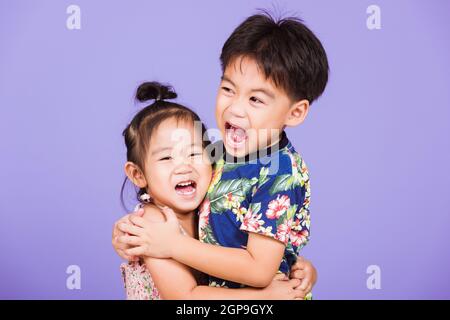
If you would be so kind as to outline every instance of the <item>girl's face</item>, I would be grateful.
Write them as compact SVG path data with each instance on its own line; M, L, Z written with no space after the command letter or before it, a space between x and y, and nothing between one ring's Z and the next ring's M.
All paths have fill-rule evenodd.
M147 190L157 205L167 206L180 213L193 211L198 207L204 198L208 189L212 174L212 166L202 144L202 135L201 130L195 129L193 123L189 121L172 119L167 119L159 125L157 129L153 132L147 154L145 165L144 174L148 185Z

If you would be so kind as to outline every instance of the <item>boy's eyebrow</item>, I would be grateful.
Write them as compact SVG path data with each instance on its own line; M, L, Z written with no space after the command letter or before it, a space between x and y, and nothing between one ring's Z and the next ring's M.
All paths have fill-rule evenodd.
M272 99L275 99L275 95L270 91L264 88L254 88L256 89L252 89L251 92L260 92L266 95ZM230 80L227 76L223 75L221 78L222 81L226 81L231 83L232 85L236 87L236 86L231 79Z
M227 76L223 75L221 78L222 81L226 81L231 83L232 85L236 87L236 86L231 79L230 80Z
M273 99L275 98L275 95L270 91L263 88L259 88L255 89L252 89L252 92L260 92L264 94Z

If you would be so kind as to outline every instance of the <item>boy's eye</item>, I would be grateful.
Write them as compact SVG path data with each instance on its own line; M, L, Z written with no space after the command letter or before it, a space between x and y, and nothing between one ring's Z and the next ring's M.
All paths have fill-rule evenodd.
M259 104L263 104L265 103L261 100L255 97L251 97L250 100L251 101L254 103Z

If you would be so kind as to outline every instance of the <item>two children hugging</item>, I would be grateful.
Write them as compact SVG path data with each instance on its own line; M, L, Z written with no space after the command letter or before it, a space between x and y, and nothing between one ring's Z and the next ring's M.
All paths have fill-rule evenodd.
M317 276L315 269L309 261L298 256L299 252L309 239L310 221L310 183L307 167L287 137L284 128L298 126L305 120L310 106L324 91L328 78L328 62L324 48L315 35L297 18L274 19L266 12L249 17L237 27L224 44L220 58L223 72L216 100L216 121L223 138L213 160L207 151L211 143L204 138L206 129L195 112L169 100L177 97L172 88L153 82L142 84L138 89L136 98L141 102L155 100L138 113L124 131L127 150L126 176L138 189L139 210L120 219L113 228L113 245L118 254L129 262L121 266L128 299L308 299ZM172 134L182 132L185 137L174 143Z

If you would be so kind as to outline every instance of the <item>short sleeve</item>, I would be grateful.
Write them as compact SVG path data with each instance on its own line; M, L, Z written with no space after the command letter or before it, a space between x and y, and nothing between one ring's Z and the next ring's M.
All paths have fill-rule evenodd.
M267 175L269 169L263 167L261 170L258 183L253 190L251 200L241 224L240 229L244 231L260 234L273 238L281 242L285 245L289 243L296 247L299 243L305 241L299 236L309 234L309 224L307 225L301 221L303 215L309 214L304 207L306 196L306 190L304 182L300 181L296 175L291 172L278 175Z

